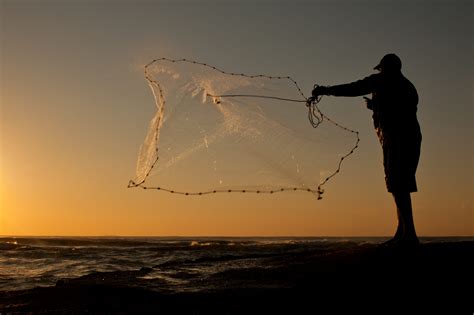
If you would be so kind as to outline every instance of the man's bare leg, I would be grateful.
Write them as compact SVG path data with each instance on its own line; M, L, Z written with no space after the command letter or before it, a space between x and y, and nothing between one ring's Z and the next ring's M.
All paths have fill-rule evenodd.
M396 232L393 238L394 241L397 241L403 237L404 231L404 223L399 209L397 206L397 216L398 224Z
M397 214L398 224L396 232L393 238L383 243L383 245L391 245L396 243L400 240L402 239L404 232L403 220L401 216L400 210L399 210L397 206Z
M418 243L418 240L414 224L412 206L410 194L409 192L398 192L393 194L394 198L397 208L397 212L399 223L399 227L395 236L400 233L398 241L413 243Z

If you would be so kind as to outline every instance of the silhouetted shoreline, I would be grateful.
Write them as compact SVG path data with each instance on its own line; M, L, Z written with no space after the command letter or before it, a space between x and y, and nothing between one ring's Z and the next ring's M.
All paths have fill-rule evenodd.
M385 248L373 244L369 244L321 255L315 252L281 255L272 258L272 268L250 268L224 271L204 280L204 290L177 293L160 287L159 279L154 280L154 289L146 289L141 284L154 269L146 267L133 271L98 272L74 279L59 280L53 287L41 287L28 290L0 292L0 312L32 312L73 313L96 312L124 313L150 312L206 314L277 313L300 313L310 308L314 310L329 309L335 312L339 310L379 310L383 313L402 309L407 306L397 304L401 296L414 307L427 311L457 313L461 311L470 313L474 310L473 291L474 241L463 242L427 243L415 249ZM399 293L397 286L403 283L407 289Z

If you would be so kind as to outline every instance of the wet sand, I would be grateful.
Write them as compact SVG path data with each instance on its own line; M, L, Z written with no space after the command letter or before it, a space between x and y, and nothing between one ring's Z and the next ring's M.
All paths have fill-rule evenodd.
M221 314L278 313L303 314L351 312L357 311L374 312L382 314L391 312L418 313L472 314L474 310L473 268L474 264L474 242L460 242L431 243L423 244L415 249L385 248L375 245L366 245L329 253L307 252L296 255L281 255L269 258L269 268L250 268L218 273L207 279L197 279L199 290L186 292L177 292L169 288L164 280L154 279L152 288L145 276L154 270L146 267L136 271L95 273L74 279L59 280L55 286L18 291L0 291L0 313L17 312L82 314L86 312L93 313L133 313L148 312L170 314Z

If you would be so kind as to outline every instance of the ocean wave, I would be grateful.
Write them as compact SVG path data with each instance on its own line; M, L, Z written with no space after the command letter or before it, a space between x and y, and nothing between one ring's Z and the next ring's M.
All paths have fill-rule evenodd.
M97 272L126 272L144 267L153 268L153 273L146 277L194 277L206 277L211 274L245 268L265 268L274 264L284 264L297 261L311 257L324 256L332 253L356 250L382 242L388 238L241 238L237 237L219 238L214 237L156 238L37 238L26 237L22 238L4 237L0 239L0 290L9 290L31 288L40 285L53 285L59 279L78 277ZM442 239L436 238L436 242L447 242L451 239ZM422 239L422 242L430 243L430 239Z

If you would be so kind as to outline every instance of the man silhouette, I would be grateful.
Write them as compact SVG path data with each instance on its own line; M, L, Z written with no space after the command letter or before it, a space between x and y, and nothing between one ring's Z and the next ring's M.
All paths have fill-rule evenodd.
M390 245L394 244L401 245L415 245L419 243L416 233L413 219L410 193L417 191L415 175L419 159L422 136L416 114L418 101L418 95L415 87L401 72L402 64L400 58L394 54L386 54L375 68L379 73L371 75L361 80L352 83L333 86L317 86L312 92L313 99L322 95L343 96L362 96L371 93L372 99L364 97L368 108L373 111L373 120L375 129L383 150L383 162L387 189L393 196L397 208L398 226L394 237L384 244Z

